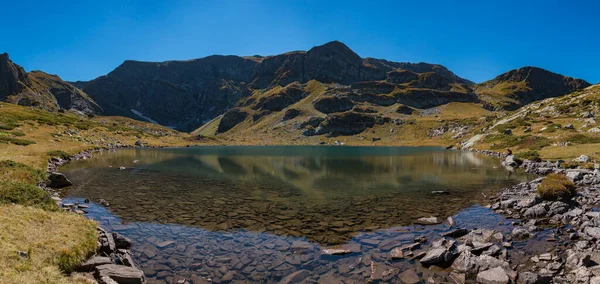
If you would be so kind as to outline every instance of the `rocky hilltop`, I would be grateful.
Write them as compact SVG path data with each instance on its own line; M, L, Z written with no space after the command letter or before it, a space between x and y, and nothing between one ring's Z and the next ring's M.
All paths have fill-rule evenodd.
M28 73L20 66L12 62L9 58L8 53L0 54L0 100L11 103L27 106L31 106L50 111L65 110L77 110L88 114L101 112L101 108L92 99L79 89L64 81L56 75L52 75L39 71L33 71Z
M590 86L588 82L554 73L537 67L524 67L518 69L512 70L500 75L493 79L474 86L474 91L487 103L487 107L508 110L515 110L522 106L532 102L548 98L561 96L584 88Z

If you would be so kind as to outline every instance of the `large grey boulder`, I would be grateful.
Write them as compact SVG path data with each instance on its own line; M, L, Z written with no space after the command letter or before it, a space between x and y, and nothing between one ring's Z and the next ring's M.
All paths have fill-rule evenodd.
M95 274L96 278L100 279L104 277L108 277L120 284L145 284L146 280L143 271L136 268L131 267L112 264L107 264L96 267L96 272Z
M467 250L462 252L453 262L452 267L455 271L462 273L472 274L473 275L477 273L479 268L479 258Z

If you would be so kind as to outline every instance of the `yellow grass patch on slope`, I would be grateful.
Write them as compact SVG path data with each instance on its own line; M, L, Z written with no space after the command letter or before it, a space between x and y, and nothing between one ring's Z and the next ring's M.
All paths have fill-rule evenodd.
M62 272L71 270L86 257L95 251L97 239L95 223L77 215L59 212L48 212L40 209L15 205L0 206L0 283L61 283L82 282L66 277ZM24 252L28 256L21 256L18 252Z

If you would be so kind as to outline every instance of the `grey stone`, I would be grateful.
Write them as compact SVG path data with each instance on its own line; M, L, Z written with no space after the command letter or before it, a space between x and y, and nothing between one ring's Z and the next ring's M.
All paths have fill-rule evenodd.
M539 275L535 273L531 272L525 272L518 275L517 284L540 284L542 283Z
M143 271L135 268L124 266L117 265L113 264L104 264L106 265L96 266L96 278L109 277L115 281L120 284L142 284L146 283L146 280Z
M506 272L502 268L498 267L487 270L478 273L476 279L478 283L493 284L505 284L509 283L510 280Z
M470 251L464 251L456 258L452 264L452 268L456 271L462 273L474 274L478 272L479 266L479 258L471 253Z
M441 234L443 237L447 237L458 238L468 234L470 232L466 229L462 228L458 228Z
M438 224L442 223L442 221L439 217L435 217L431 216L433 217L425 217L417 219L418 220L414 222L415 224L428 225Z
M450 252L444 247L436 247L431 249L426 253L424 257L420 259L420 263L423 264L430 265L444 262L448 261L451 256Z
M89 259L80 265L77 269L77 271L84 272L88 272L94 270L94 268L98 266L107 264L111 264L112 262L111 258L107 257L96 256Z
M531 218L542 217L546 215L548 211L545 203L541 203L536 205L535 205L527 209L523 215L523 216L527 218Z
M584 230L585 234L595 239L600 239L600 227L586 227Z
M512 230L511 234L513 238L521 239L525 239L530 237L530 232L527 230L521 227L517 227Z
M114 232L112 235L117 249L127 249L131 248L132 242L131 240L118 233Z

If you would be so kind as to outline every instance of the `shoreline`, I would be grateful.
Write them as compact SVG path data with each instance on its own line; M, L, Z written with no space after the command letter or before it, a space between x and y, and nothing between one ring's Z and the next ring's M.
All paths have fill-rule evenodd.
M425 265L439 264L452 262L450 278L459 281L478 278L494 272L495 277L503 278L504 274L514 283L546 283L544 282L523 282L516 279L536 279L543 281L560 274L565 276L564 281L583 278L580 274L599 276L585 269L591 258L586 252L593 253L595 246L589 246L585 249L580 249L571 241L555 254L534 256L538 261L527 267L511 267L506 258L502 259L506 252L495 249L502 247L512 249L506 244L514 239L531 237L540 227L561 225L562 219L554 216L563 215L585 218L591 210L590 206L581 208L577 203L567 203L561 201L547 202L535 198L535 190L542 177L529 182L525 182L506 188L501 189L491 197L489 207L495 214L499 214L515 221L515 228L511 235L501 238L499 242L494 243L488 229L483 228L464 232L459 228L452 229L440 240L431 240L432 245L428 252L422 255L420 262ZM585 193L588 200L590 195L596 206L600 200L600 177L590 177L595 172L588 170L566 170L558 167L558 163L548 162L533 162L525 160L519 167L530 173L542 176L551 172L569 173L577 179L578 190ZM48 162L48 172L57 171L60 166L74 160L93 158L93 153L128 148L166 148L164 147L143 147L128 145L84 151L65 160L52 158ZM568 236L568 240L574 240L574 234L580 237L589 236L584 228L563 230L559 228L558 239ZM465 149L455 149L503 159L507 156L493 151ZM110 245L110 239L119 238L123 236L109 234L100 228L100 243ZM553 210L546 215L525 213L538 206ZM569 265L569 260L580 256L589 261L578 262L576 269ZM437 262L433 261L430 252L441 253ZM135 265L130 252L124 257L130 259L130 264ZM538 264L545 262L549 264L540 269ZM476 265L480 261L486 261L486 266ZM485 250L473 244L486 245ZM106 246L101 246L98 251L106 251ZM600 220L592 225L600 227ZM457 246L457 241L466 243ZM54 194L53 189L44 188ZM556 220L548 224L547 219ZM479 256L471 252L477 251ZM568 253L567 257L561 257ZM487 254L490 249L494 250ZM578 249L572 252L573 248ZM143 272L141 278L144 279Z

